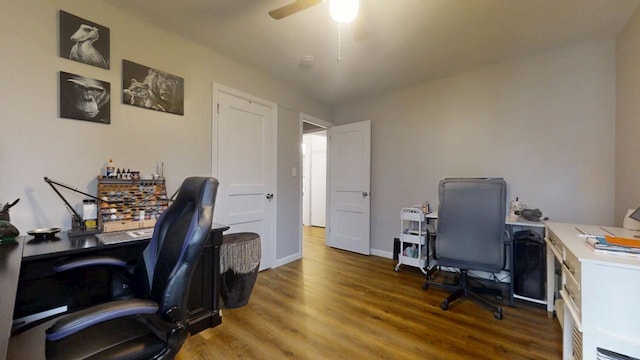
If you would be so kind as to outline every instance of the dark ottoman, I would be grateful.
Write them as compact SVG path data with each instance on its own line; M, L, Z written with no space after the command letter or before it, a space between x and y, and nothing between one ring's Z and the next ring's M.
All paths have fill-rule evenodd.
M223 236L220 255L221 272L221 289L220 293L225 308L236 308L244 306L248 303L253 287L257 278L261 257L261 240L259 235L255 233L244 232L242 233L228 234Z

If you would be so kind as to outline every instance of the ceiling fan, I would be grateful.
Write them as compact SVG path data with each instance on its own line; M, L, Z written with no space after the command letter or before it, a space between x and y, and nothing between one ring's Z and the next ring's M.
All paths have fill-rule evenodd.
M291 15L311 7L320 4L324 0L298 0L294 2L273 10L269 11L270 16L275 19L280 19Z
M349 23L357 16L359 5L359 0L329 0L330 4L330 12L333 19L340 23ZM296 1L268 12L270 16L275 19L280 19L296 13L319 4L323 2L323 0L296 0Z
M351 22L357 17L359 9L359 0L328 0L331 16L338 24L338 55L337 60L341 61L341 28L342 24L347 24ZM324 0L296 0L296 1L276 9L269 11L269 15L276 20L283 18L322 3ZM354 32L354 38L361 39L364 32L361 30ZM360 26L356 26L361 29L362 29L362 22L359 22Z

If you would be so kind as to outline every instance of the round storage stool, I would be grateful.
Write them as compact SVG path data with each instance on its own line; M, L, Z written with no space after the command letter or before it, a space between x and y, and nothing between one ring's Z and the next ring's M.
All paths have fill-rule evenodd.
M261 257L261 240L259 235L255 233L244 232L242 233L228 234L223 236L220 254L221 278L221 289L220 293L225 308L236 308L244 306L248 303L250 296L258 274Z

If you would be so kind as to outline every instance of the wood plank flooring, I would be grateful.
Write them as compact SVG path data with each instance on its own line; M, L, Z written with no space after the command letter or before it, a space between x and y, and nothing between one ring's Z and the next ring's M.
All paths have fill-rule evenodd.
M561 359L561 329L557 320L548 318L542 306L519 301L514 308L503 305L504 320L495 320L491 312L468 300L457 301L446 311L442 311L438 306L447 293L432 286L427 292L421 289L424 278L419 269L403 266L398 272L394 272L395 261L381 257L360 255L327 247L324 243L324 228L304 228L304 256L302 260L260 273L249 304L243 308L223 310L223 320L220 326L202 332L189 338L178 355L177 360L196 359L511 359Z

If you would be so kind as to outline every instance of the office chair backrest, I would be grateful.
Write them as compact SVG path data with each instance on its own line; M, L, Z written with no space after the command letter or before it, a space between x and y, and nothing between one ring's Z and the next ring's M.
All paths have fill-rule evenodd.
M449 266L456 266L456 262L460 262L460 268L490 271L499 271L504 265L504 252L506 205L506 182L500 178L478 179L446 179L439 182L439 202L437 228L436 255L438 259L446 260Z
M214 178L202 177L192 177L185 179L174 202L162 213L155 226L153 237L145 249L134 270L134 291L137 297L153 300L160 304L159 315L175 307L180 309L180 320L184 320L186 311L186 301L190 280L203 247L208 238L212 225L214 206L219 182Z

